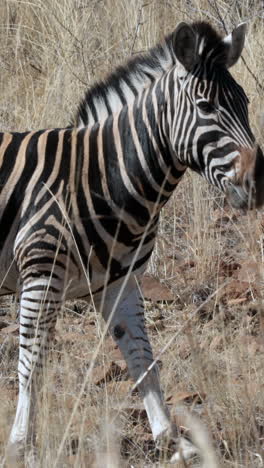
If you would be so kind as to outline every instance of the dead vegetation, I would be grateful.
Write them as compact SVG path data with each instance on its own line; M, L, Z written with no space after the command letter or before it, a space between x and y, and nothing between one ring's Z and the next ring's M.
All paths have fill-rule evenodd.
M158 240L149 267L148 277L142 284L147 310L146 320L154 351L158 359L165 396L182 431L189 430L178 406L183 405L200 417L210 434L221 467L247 468L263 466L264 415L263 270L263 211L242 215L225 206L223 199L201 179L188 173L163 212ZM257 137L264 142L260 120L264 107L263 75L264 13L262 0L220 0L133 1L117 0L33 0L29 2L2 0L0 7L0 81L1 85L0 106L1 129L19 130L67 125L85 88L132 54L145 50L174 28L180 20L207 19L222 30L229 30L243 20L248 20L248 34L243 57L233 72L246 91L250 100L251 123ZM162 456L155 449L142 404L132 386L122 357L109 336L94 354L104 327L101 319L82 302L66 304L59 318L40 409L38 446L43 467L138 467L165 466ZM14 299L4 298L0 311L0 460L3 454L15 411L18 382L16 371L18 354L18 327L16 323L16 307ZM91 361L94 366L93 372L88 371Z

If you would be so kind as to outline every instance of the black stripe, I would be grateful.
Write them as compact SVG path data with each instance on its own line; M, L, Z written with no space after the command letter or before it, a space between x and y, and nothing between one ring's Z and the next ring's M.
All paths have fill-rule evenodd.
M3 159L1 163L0 182L0 190L1 192L10 176L16 161L18 151L22 142L29 132L24 133L13 133L11 141L7 147L3 156ZM4 135L2 132L1 134L2 138Z
M99 121L98 120L98 116L95 104L94 103L93 99L91 99L91 101L89 103L89 109L91 112L95 122Z
M43 254L45 256L40 256L37 258L32 258L24 259L23 257L23 269L24 271L32 266L40 267L39 268L39 276L40 278L42 273L40 265L45 264L50 264L51 266L52 267L56 265L66 270L65 265L64 263L60 261L54 256L47 256L47 253L44 249Z
M28 183L37 165L38 159L36 150L38 138L44 131L39 131L34 133L28 143L25 155L25 165L20 177L17 179L11 195L6 205L1 219L0 242L0 248L2 248L18 214L25 196L25 192L28 187ZM8 180L5 170L7 170L8 176L10 178L11 170L11 163L13 169L15 162L15 158L17 158L17 152L24 139L29 134L27 133L21 134L17 133L13 135L12 144L7 149L5 153L5 158L9 159L9 162L5 165L1 167L0 176L0 187L3 187Z

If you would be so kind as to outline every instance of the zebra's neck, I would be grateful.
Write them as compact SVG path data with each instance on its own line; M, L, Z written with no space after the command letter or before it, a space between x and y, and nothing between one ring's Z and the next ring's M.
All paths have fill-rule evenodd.
M156 82L151 90L146 90L132 105L124 107L121 112L107 119L100 125L93 127L94 137L97 141L99 157L98 163L105 185L111 194L112 201L117 208L116 212L121 209L128 213L143 230L152 219L154 220L171 195L185 171L185 167L179 164L176 166L166 139L162 135L161 119L163 114L160 108L165 107L164 93L157 89ZM92 154L89 163L94 163ZM104 198L109 198L104 194Z

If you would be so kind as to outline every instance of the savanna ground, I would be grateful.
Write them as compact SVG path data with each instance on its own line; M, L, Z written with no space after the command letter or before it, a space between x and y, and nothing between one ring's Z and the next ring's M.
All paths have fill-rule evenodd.
M209 431L221 468L263 467L264 422L263 257L264 214L261 210L244 215L231 210L220 195L197 176L188 173L162 214L158 240L149 267L149 275L157 281L151 285L151 279L143 285L147 309L146 320L155 355L159 355L161 378L166 397L182 429L186 430L186 421L177 405L187 406ZM30 1L0 0L0 110L1 130L20 130L64 126L68 124L85 89L131 55L146 50L174 28L180 20L208 20L221 30L230 30L243 20L248 21L248 32L243 57L232 71L246 91L250 100L251 123L258 140L264 144L264 133L261 118L264 108L264 6L262 0L144 0L34 0ZM139 467L166 466L155 451L142 405L135 392L131 395L132 383L127 375L124 361L109 337L98 347L104 324L99 316L82 302L66 304L58 320L55 343L46 377L39 417L38 445L42 467ZM16 299L7 297L2 300L0 311L0 461L3 454L15 412L18 383L16 370L18 355L18 332L16 322ZM206 436L195 418L193 431ZM88 370L91 362L95 365L93 373ZM170 346L162 353L170 339Z

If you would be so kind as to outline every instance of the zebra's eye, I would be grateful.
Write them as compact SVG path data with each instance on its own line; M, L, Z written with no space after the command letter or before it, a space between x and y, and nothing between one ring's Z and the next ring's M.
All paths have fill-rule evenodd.
M198 108L203 112L207 114L209 114L215 112L215 106L209 102L207 101L201 101L197 103Z

